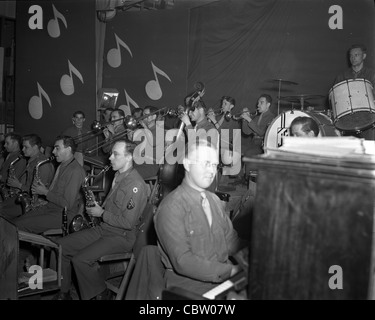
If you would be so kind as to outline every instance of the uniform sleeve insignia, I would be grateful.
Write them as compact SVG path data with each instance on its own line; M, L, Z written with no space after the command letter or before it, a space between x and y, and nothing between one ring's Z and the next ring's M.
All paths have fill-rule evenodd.
M131 198L128 203L127 205L127 209L130 210L134 208L135 206L135 204L132 198Z
M136 187L134 187L133 190L134 193L137 193L138 192L138 188Z

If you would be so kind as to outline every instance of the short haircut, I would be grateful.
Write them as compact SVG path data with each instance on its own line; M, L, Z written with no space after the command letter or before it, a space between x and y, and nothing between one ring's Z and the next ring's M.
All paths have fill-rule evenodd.
M18 134L14 132L10 132L6 134L4 138L10 137L10 139L15 141L18 142L19 147L21 147L22 143L22 139L21 135Z
M315 136L318 136L319 134L319 127L317 123L313 118L305 116L299 116L294 119L290 125L290 133L292 134L291 128L295 125L299 124L303 125L302 126L301 130L306 133L313 131Z
M74 154L77 148L77 146L74 140L71 136L67 136L61 135L56 137L55 141L62 140L65 148L71 147L72 153Z
M39 148L40 148L42 144L42 140L41 139L38 135L34 134L28 134L22 137L22 142L29 141L30 145L33 146L37 145L38 147Z
M119 116L123 118L125 118L125 114L123 110L121 109L113 109L112 113L117 112L118 112Z
M263 98L265 98L268 103L272 104L272 97L270 95L266 94L261 94L258 99Z
M124 139L120 139L116 141L115 141L113 145L115 145L117 143L124 143L125 145L125 155L130 154L132 156L135 149L137 145L134 143Z
M157 107L153 106L147 106L142 110L146 111L144 110L149 110L150 113L156 113L159 109Z
M189 159L189 155L190 155L200 147L204 147L202 146L208 147L213 149L217 152L216 146L214 146L211 142L206 139L199 139L194 142L196 143L190 142L188 142L185 146L185 152L184 157L187 159Z
M78 115L82 115L84 119L85 117L85 116L84 112L79 110L80 111L76 111L73 113L73 117L76 117Z
M354 49L361 49L363 53L366 53L367 49L365 45L361 44L354 44L349 48L348 52L349 54L351 50Z
M223 96L221 99L221 103L225 100L227 101L234 106L235 106L235 99L233 97L227 96Z

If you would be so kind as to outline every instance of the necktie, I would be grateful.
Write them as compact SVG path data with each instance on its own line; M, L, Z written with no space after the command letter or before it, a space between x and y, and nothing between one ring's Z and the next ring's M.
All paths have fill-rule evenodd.
M201 192L202 202L202 206L207 218L210 227L212 224L212 214L209 202L207 198L205 193L203 192Z

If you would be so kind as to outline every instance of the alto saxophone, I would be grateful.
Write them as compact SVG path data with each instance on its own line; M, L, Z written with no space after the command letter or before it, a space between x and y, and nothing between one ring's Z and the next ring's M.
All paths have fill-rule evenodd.
M69 227L69 233L71 233L96 226L100 224L100 218L96 217L92 217L87 214L82 215L78 213L73 219ZM85 199L85 203L86 207L95 207L95 196L92 189L89 186L89 180L92 178L96 178L108 171L112 166L106 166L96 175L87 175L84 180L82 187L84 193Z
M19 189L11 187L6 186L6 184L5 184L1 186L0 191L2 197L4 201L15 196L20 192ZM24 157L21 155L20 154L17 158L10 163L8 171L8 179L11 178L13 179L16 178L15 163L22 159Z
M37 194L32 194L31 198L28 192L23 192L19 195L18 199L20 203L24 205L24 212L27 212L35 210L47 204L48 202ZM55 159L55 156L51 156L38 162L36 165L34 170L33 183L39 184L43 183L42 182L40 178L39 169L40 166Z

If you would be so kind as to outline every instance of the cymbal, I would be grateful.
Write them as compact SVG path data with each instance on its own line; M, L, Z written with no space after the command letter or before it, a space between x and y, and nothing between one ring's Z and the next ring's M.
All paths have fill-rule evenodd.
M281 99L286 100L298 100L305 99L303 100L312 99L317 99L326 97L324 95L320 95L304 94L299 94L301 95L296 95L284 96L280 97Z
M292 85L297 85L299 84L295 82L282 79L270 79L266 81L271 82L281 82L285 84Z

